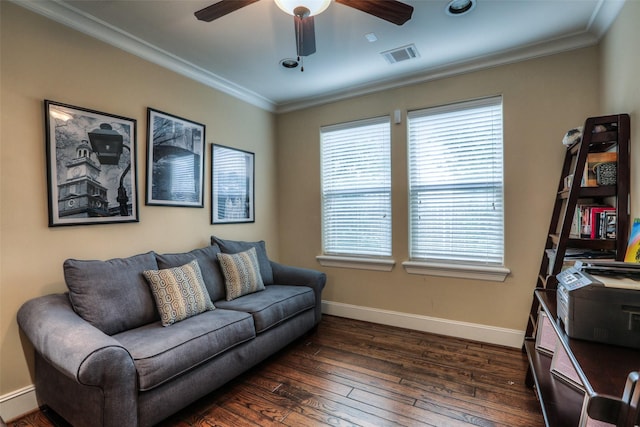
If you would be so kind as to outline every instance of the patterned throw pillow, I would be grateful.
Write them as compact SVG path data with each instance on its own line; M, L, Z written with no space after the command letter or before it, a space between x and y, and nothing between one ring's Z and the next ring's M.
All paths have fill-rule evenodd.
M226 292L226 300L230 301L244 295L260 291L265 289L258 265L258 261L255 248L235 254L230 254L218 253L217 256L221 266L225 278Z
M197 259L182 266L159 270L147 270L143 272L150 285L161 319L163 326L168 326L174 323L203 312L215 309L204 283Z
M211 236L211 245L219 246L220 252L228 254L233 254L242 252L248 250L253 247L255 248L257 257L260 274L264 284L269 285L274 284L273 273L272 267L266 251L266 244L264 240L252 242L222 239L215 236Z

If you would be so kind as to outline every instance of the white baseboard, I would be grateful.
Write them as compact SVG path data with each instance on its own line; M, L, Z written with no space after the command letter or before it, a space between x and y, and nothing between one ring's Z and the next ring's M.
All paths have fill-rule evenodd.
M525 331L516 330L485 325L399 312L378 309L328 301L322 301L322 312L331 315L399 327L478 341L516 348L522 348Z
M28 386L10 393L0 396L0 414L5 422L12 420L37 409L38 405L34 385Z

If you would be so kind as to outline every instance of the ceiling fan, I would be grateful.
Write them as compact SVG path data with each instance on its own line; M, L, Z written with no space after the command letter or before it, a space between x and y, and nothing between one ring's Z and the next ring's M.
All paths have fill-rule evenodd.
M276 4L284 11L294 17L294 26L296 38L297 55L301 57L310 55L316 52L314 16L325 10L332 0L275 0ZM410 19L414 8L407 4L394 0L335 0L335 2L351 7L397 25L402 25ZM210 22L259 0L221 0L194 13L196 18L202 21Z

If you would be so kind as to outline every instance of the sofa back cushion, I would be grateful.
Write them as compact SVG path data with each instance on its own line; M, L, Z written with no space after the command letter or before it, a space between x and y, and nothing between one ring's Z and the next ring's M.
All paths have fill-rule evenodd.
M222 239L215 236L211 236L211 245L217 245L222 253L233 254L243 252L253 248L255 248L261 275L264 285L269 285L274 284L272 267L266 251L266 245L264 241L251 242L230 240Z
M208 247L197 249L184 253L162 254L155 254L159 269L164 269L182 266L195 258L198 262L204 282L212 301L216 301L225 298L225 286L224 281L216 255L221 251L217 246L208 246Z
M153 251L126 258L118 258L105 261L68 259L64 262L63 269L71 303L75 311L85 320L108 335L112 335L122 331L141 326L158 320L158 315L155 303L148 284L143 275L143 271L159 269Z

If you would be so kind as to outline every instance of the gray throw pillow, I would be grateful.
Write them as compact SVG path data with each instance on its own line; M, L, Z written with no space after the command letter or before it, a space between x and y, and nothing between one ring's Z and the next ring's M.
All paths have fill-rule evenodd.
M264 285L269 285L274 284L272 267L266 251L266 245L264 241L251 242L228 240L219 238L215 236L211 236L211 244L219 246L222 253L233 254L246 251L253 247L256 251L260 271Z

